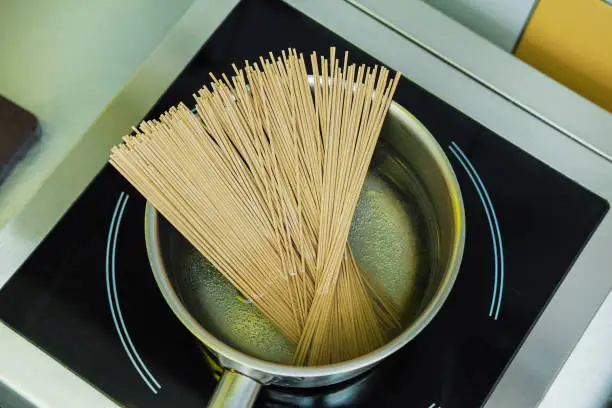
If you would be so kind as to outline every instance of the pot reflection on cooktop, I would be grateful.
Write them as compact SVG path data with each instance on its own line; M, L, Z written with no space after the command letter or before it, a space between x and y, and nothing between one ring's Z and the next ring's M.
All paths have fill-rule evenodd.
M376 392L377 385L383 380L380 375L380 371L375 369L360 376L337 385L310 390L306 389L296 389L276 387L266 387L260 396L260 400L256 406L275 408L288 407L327 407L331 408L342 407L354 407L363 404L367 401L372 401L372 397Z
M330 386L315 388L296 388L272 386L264 387L259 396L256 405L258 407L349 407L358 406L366 401L371 401L372 396L383 379L384 370L373 369L352 379ZM218 381L223 373L223 369L212 353L203 346L201 346L202 355L212 376Z
M429 408L473 407L482 405L531 327L608 209L608 203L519 149L403 77L394 98L428 128L445 151L459 181L466 211L466 246L457 282L439 314L413 341L375 369L348 383L319 389L303 390L266 388L257 402L261 406L374 406L383 407L406 406ZM144 244L144 199L110 167L106 166L22 267L0 291L0 319L122 405L140 407L205 407L216 384L196 341L170 311L155 284L149 265ZM232 63L290 47L306 52L326 53L330 45L350 51L353 60L371 65L377 62L370 56L281 2L255 1L242 2L212 36L148 115L150 119L180 100L190 101L191 93L202 85L209 71L226 72Z

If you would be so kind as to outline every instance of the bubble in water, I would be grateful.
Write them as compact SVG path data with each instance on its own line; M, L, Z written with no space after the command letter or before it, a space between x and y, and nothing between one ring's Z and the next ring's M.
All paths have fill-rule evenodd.
M276 328L252 303L243 301L244 299L231 283L206 260L199 252L192 248L184 256L182 269L184 273L186 292L184 299L186 305L207 330L228 344L252 356L268 361L286 364L290 364L295 348Z

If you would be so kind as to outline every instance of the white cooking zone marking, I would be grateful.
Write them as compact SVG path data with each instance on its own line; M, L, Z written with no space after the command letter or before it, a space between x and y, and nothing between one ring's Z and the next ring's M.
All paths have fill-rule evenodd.
M481 178L470 161L465 154L454 141L448 147L466 172L473 184L483 205L488 220L493 243L494 259L494 279L493 294L489 312L489 316L496 320L498 319L500 311L504 286L504 253L499 225L493 204Z
M142 360L135 348L126 327L121 311L117 293L115 267L116 246L119 228L122 218L129 196L123 192L121 192L114 211L111 221L107 240L106 253L106 286L109 305L115 328L127 355L140 376L153 393L157 394L161 386L148 369Z

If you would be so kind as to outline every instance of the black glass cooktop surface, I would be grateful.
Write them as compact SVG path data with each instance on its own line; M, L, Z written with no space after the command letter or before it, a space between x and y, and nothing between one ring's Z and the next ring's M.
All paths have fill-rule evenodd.
M256 403L263 407L406 406L428 408L474 407L482 405L542 310L606 212L608 203L508 142L403 77L394 98L425 124L446 152L457 174L465 203L467 230L465 253L456 284L440 313L416 339L375 369L347 383L325 388L298 390L267 387ZM143 231L144 199L107 164L25 264L0 291L0 317L6 323L123 406L136 407L204 407L215 387L215 378L197 342L170 312L155 284L146 256ZM229 72L230 64L291 47L308 54L314 50L326 55L330 45L350 52L354 62L373 64L378 61L286 5L273 1L244 1L231 13L148 115L152 118L179 101L189 101L192 93L207 81L208 72Z

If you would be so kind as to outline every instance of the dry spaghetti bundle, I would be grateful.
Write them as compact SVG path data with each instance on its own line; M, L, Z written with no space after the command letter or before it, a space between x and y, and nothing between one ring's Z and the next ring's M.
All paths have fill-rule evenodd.
M398 312L383 292L378 290L359 267L347 243L351 221L374 148L399 77L390 80L387 68L348 65L346 54L341 68L332 47L329 60L312 53L310 78L302 55L293 50L238 68L234 66L234 76L212 77L211 87L203 87L195 96L196 114L181 103L155 120L145 122L112 151L110 161L233 285L256 305L297 347L294 363L298 365L322 365L351 359L381 346L398 323Z

